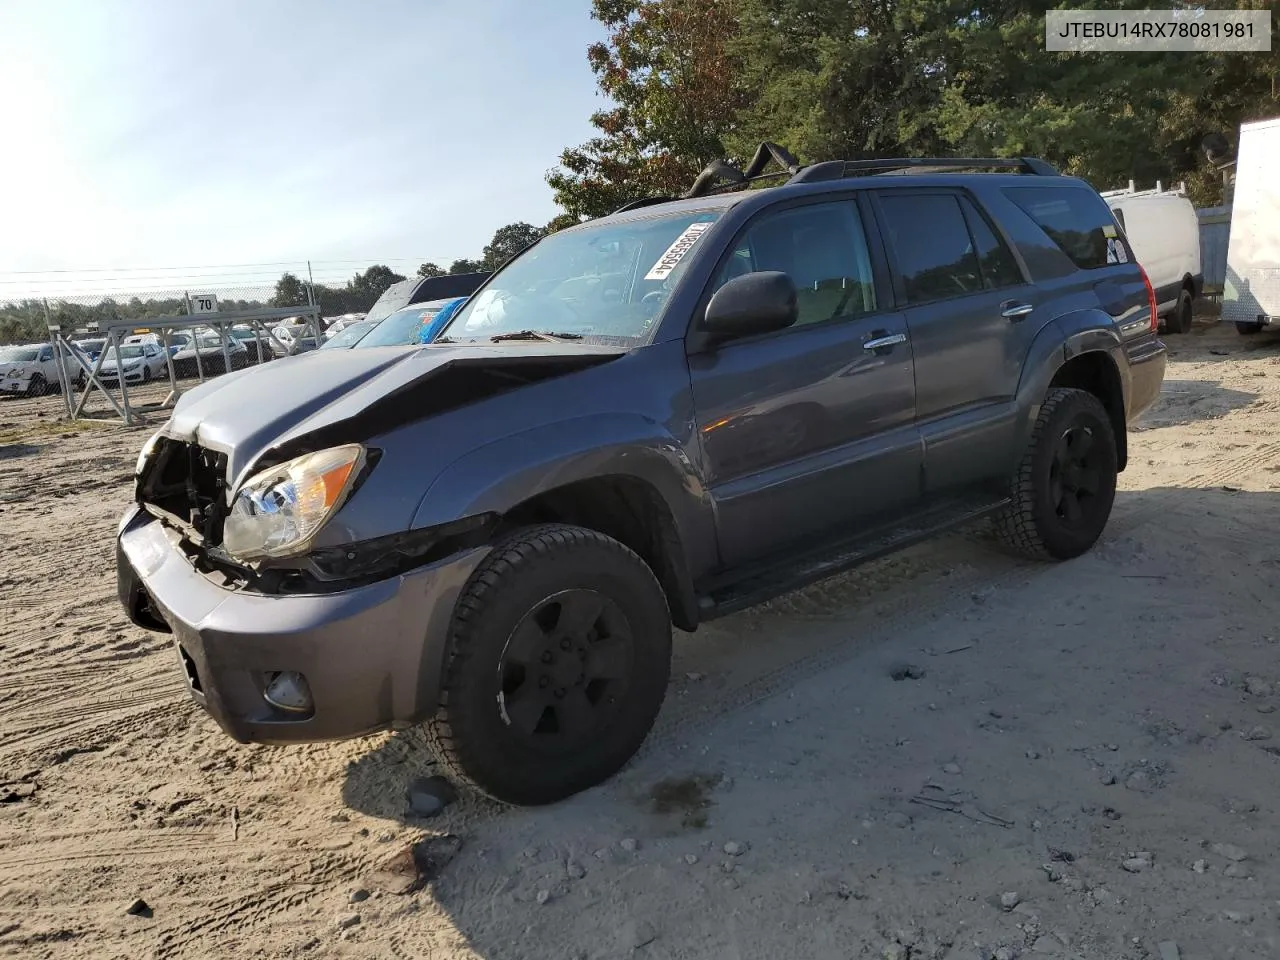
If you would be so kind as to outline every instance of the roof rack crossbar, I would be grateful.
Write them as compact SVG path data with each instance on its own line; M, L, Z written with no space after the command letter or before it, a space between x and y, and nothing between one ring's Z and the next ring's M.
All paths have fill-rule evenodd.
M789 183L805 183L839 179L869 173L889 173L934 172L945 169L985 167L995 169L1007 169L1040 176L1059 176L1059 171L1051 165L1036 157L997 158L928 157L924 158L891 158L860 160L830 161L819 163L803 168L790 179Z
M722 189L721 181L731 186L738 186L763 176L771 176L762 172L772 159L786 174L794 177L801 168L795 157L783 147L769 142L762 142L751 160L744 169L739 169L724 160L714 160L705 167L688 191L683 195L683 199L691 199Z

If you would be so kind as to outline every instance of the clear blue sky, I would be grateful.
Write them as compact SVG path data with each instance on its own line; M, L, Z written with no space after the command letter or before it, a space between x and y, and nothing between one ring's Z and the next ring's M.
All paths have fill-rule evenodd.
M589 115L602 105L584 51L601 33L585 0L0 0L0 280L22 271L111 267L177 267L309 260L329 262L326 275L393 257L440 262L478 256L496 228L511 221L545 222L556 213L544 176L562 149L590 137ZM18 290L10 283L0 287L0 299Z

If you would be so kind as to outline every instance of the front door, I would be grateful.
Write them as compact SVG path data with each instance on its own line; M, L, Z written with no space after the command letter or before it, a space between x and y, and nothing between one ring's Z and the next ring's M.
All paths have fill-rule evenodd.
M786 330L717 346L688 358L705 474L716 508L722 563L733 566L840 534L857 525L876 526L917 503L921 494L922 447L915 425L915 389L910 338L904 316L894 309L881 252L867 243L863 211L853 198L769 208L746 226L723 263L713 289L737 275L777 269L790 274L798 289L799 321Z

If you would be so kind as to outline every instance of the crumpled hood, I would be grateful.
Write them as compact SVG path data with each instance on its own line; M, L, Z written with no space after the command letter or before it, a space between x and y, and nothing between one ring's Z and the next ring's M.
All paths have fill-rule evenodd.
M404 387L439 372L455 363L524 357L611 356L625 352L618 348L574 343L510 342L499 345L479 344L438 345L313 351L219 376L183 394L162 432L167 436L228 454L227 477L234 480L266 450L351 418Z

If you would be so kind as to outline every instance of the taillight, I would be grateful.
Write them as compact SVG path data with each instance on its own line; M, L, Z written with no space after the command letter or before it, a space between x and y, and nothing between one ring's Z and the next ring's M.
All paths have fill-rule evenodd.
M1151 283L1144 269L1143 269L1139 263L1138 268L1140 272L1147 292L1150 315L1150 330L1153 334L1158 332L1158 321L1157 302L1155 292Z

